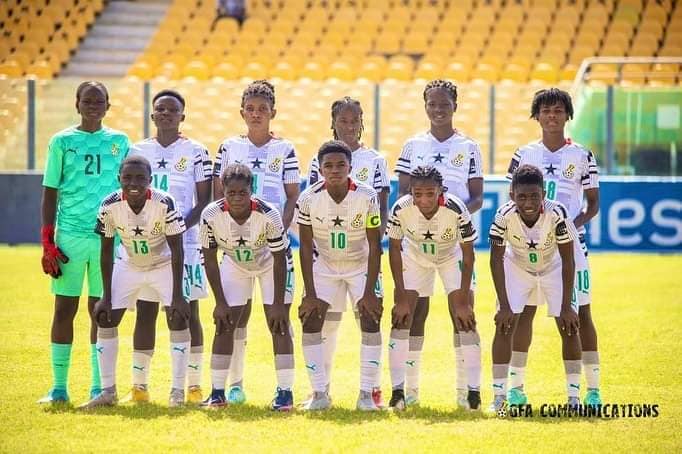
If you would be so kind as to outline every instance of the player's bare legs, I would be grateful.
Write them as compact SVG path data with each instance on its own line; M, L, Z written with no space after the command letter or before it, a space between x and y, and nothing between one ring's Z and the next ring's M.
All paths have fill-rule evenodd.
M247 341L247 326L250 318L252 307L252 301L250 298L244 307L235 329L234 338L234 346L231 361L229 381L230 385L228 396L227 396L229 404L241 404L245 402L246 398L243 387L243 380L245 357L245 352Z
M466 394L462 393L458 385L458 405L469 409L476 410L480 409L481 355L480 340L480 336L476 328L468 331L461 331L457 328L454 304L454 299L456 291L448 293L448 305L449 311L453 325L453 343L456 349L459 341L459 346L462 355L456 359L457 363L456 368L464 371L465 385ZM473 311L474 298L473 291L469 291L468 301ZM460 373L458 369L457 373L458 381Z
M405 380L406 394L406 405L415 405L419 403L419 381L421 357L423 347L425 323L429 312L430 301L430 297L419 297L416 303L409 334L409 350L406 364L407 364Z
M538 306L530 306L526 305L519 317L513 340L509 372L510 376L508 400L511 405L524 405L528 402L524 391L525 373L529 349L532 340L533 320Z

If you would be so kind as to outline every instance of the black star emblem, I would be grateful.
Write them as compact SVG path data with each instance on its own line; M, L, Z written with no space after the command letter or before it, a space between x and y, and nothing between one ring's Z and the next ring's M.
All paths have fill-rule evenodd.
M254 169L257 168L261 169L261 163L262 165L263 161L260 161L257 157L255 160L251 161L251 163Z
M337 217L333 219L332 220L334 224L335 228L337 226L342 227L342 223L345 221L342 219L337 215Z
M425 240L432 240L434 235L434 233L431 233L428 229L427 231L424 235L423 233L424 239Z
M144 229L142 229L138 226L135 226L137 227L133 229L135 236L141 236L144 231Z
M237 241L239 247L243 247L246 246L247 242L241 235L240 237Z
M529 249L533 249L535 250L538 243L536 243L531 239L528 243L527 241L527 245Z
M445 157L445 156L440 153L440 152L435 156L434 157L434 162L441 163Z
M157 161L157 164L158 168L166 168L166 166L168 162L163 158L159 161Z
M547 174L555 175L555 170L557 170L556 166L555 168L550 162L550 165L547 167L545 167Z

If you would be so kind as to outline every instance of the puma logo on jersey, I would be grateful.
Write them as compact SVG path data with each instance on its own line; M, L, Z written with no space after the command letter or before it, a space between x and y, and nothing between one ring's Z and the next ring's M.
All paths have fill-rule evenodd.
M187 168L187 158L185 157L181 157L175 165L175 169L180 172L184 172Z
M413 230L407 229L406 227L406 230L409 234L413 236L415 235L415 231Z
M151 229L151 234L154 235L158 235L162 233L162 229L161 222L157 221L156 221L152 230Z
M454 237L454 233L452 228L451 227L447 227L441 236L441 239L446 240L452 240Z
M351 223L352 227L357 228L358 228L362 227L363 223L362 214L357 214Z
M461 167L464 163L464 154L460 153L459 153L451 160L451 164L456 167Z
M358 180L362 181L366 181L368 177L369 168L362 168L357 174L356 176Z
M113 156L117 156L118 155L120 150L119 146L115 143L113 143L111 147L111 153Z
M563 171L562 173L565 178L573 178L573 177L575 173L576 166L573 164L569 164Z
M268 168L273 172L279 172L281 166L282 160L281 158L277 157L268 165Z
M315 218L316 220L321 223L324 223L324 218L316 217Z

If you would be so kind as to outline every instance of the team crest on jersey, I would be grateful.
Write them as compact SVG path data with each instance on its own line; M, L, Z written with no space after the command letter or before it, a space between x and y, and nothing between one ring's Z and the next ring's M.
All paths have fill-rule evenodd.
M255 244L256 247L261 247L265 245L266 243L266 235L263 233L261 233L256 240L254 244Z
M366 181L368 178L369 169L365 167L366 168L363 168L358 172L356 176L358 180L362 181Z
M357 228L359 228L363 226L363 218L362 214L357 214L351 223L352 227Z
M453 239L454 237L454 232L452 228L451 227L447 227L441 236L441 239L448 241Z
M156 221L152 230L151 229L151 234L157 236L155 235L160 235L162 232L162 227L161 222L157 221Z
M273 172L279 172L282 163L282 159L278 157L277 156L268 166L268 168Z
M111 147L111 154L114 156L118 156L120 149L118 145L119 144L113 143ZM67 151L69 151L68 149Z
M573 177L575 173L576 166L575 165L571 163L566 167L562 173L565 178L573 178Z
M464 163L464 154L462 153L458 153L451 161L452 165L456 167L461 167Z
M552 232L549 232L545 241L543 245L545 249L551 246L554 238Z
M176 170L180 172L184 172L187 168L187 158L183 156L178 161L174 166Z

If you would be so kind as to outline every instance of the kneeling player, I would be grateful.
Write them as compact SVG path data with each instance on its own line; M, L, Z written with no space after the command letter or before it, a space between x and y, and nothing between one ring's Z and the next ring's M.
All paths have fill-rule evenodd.
M581 367L581 344L579 334L578 306L573 291L575 266L573 252L573 243L576 235L566 210L560 203L545 199L542 173L537 167L522 164L513 175L510 194L511 200L498 209L489 234L491 248L490 265L498 301L498 310L495 317L496 329L492 350L493 362L493 389L495 398L490 410L497 411L507 406L507 379L512 350L512 340L519 317L528 301L535 291L547 302L549 315L555 318L562 340L562 350L567 383L568 404L572 406L579 405L579 390Z
M418 299L433 296L435 273L439 274L448 296L448 303L454 327L454 337L476 335L474 314L471 300L474 254L473 243L478 237L465 204L455 196L444 193L442 176L433 166L418 167L412 171L410 181L411 193L400 198L393 207L388 229L389 241L389 259L395 286L395 304L392 315L392 327L389 345L389 360L393 390L389 407L399 410L405 409L404 388L409 346L409 335ZM480 405L480 390L470 387L467 397L470 409L478 409ZM464 351L465 356L478 356L478 367L468 369L470 377L476 380L480 375L480 357L474 349Z
M172 386L168 405L175 407L184 404L184 387L190 343L190 336L188 328L189 306L182 293L183 259L182 233L186 230L183 218L176 210L174 200L167 193L150 188L151 180L151 166L144 157L134 156L127 159L121 164L119 178L122 189L107 196L101 204L95 231L102 236L101 263L104 294L94 307L94 317L98 325L97 348L102 381L102 392L81 407L86 408L115 404L117 400L116 385L116 365L118 350L118 327L126 309L134 310L139 294L143 291L155 295L166 308L167 321L170 331L172 370ZM117 232L120 236L124 251L123 257L114 264L114 236Z
M303 352L314 395L302 407L307 410L324 410L332 406L327 390L328 379L321 331L327 311L334 302L345 301L347 294L359 311L362 340L360 355L361 365L360 391L357 403L357 409L371 411L379 409L372 398L372 391L380 373L381 349L380 323L382 307L374 291L380 268L380 219L377 192L369 186L355 183L349 176L352 152L344 142L334 140L324 143L317 154L323 180L314 184L301 194L297 204L300 229L300 256L305 292L298 312L303 325ZM319 255L313 264L313 242Z
M227 405L225 386L229 374L235 339L235 331L246 307L251 303L255 278L259 281L268 326L272 335L277 382L277 391L271 406L272 410L287 411L293 408L294 355L289 314L292 292L286 292L287 266L286 261L287 239L280 214L275 207L252 195L253 174L248 167L242 164L231 164L226 167L222 177L223 198L208 205L201 214L200 233L207 276L216 300L216 306L213 314L216 326L211 362L212 393L203 405L207 407L219 407ZM224 260L218 265L217 253L220 248L225 252Z

